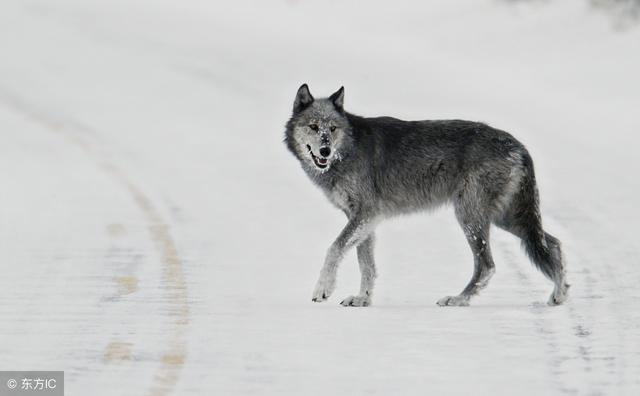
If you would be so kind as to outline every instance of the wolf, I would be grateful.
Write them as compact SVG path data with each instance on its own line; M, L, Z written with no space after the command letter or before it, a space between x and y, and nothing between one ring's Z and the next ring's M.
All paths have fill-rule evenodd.
M313 302L322 302L330 297L335 288L338 265L348 250L355 246L361 274L360 292L341 301L342 306L369 306L372 301L376 268L374 257L375 228L384 218L426 210L448 203L453 205L456 216L475 258L472 278L459 295L441 297L436 303L441 306L468 306L471 298L485 288L495 271L490 245L490 226L494 224L520 238L524 249L533 263L555 285L547 304L558 305L567 299L569 286L559 240L543 230L539 206L539 198L532 159L525 147L510 134L482 123L462 120L440 120L406 121L389 117L364 118L344 111L344 86L327 98L314 99L307 84L303 84L296 93L292 115L286 124L285 144L298 160L307 174L335 206L345 212L348 222L328 250L312 298Z

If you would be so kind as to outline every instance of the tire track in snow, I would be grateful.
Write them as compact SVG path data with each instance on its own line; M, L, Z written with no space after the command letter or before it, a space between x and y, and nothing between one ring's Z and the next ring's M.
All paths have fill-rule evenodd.
M569 242L564 245L565 253L569 252L574 261L568 263L570 274L569 283L575 284L574 295L579 301L567 306L572 318L577 318L575 327L576 335L584 337L588 342L580 345L581 356L588 361L591 372L606 372L607 386L614 386L626 381L626 375L631 370L630 378L637 379L640 372L640 365L626 361L628 354L633 353L633 343L628 343L626 330L623 325L630 317L633 322L633 315L621 308L618 300L628 298L622 283L631 275L623 265L614 270L612 263L620 264L625 262L624 258L619 261L613 259L615 252L608 249L600 249L585 238L567 238ZM598 237L606 241L618 240L614 230L612 234L604 225L609 221L594 208L570 206L563 208L561 214L548 216L555 228L562 229L567 236L571 235L570 229L581 229L574 223L578 220L586 224L580 225L590 229L597 229L601 233ZM584 325L588 321L593 321L593 326ZM622 387L623 394L629 389ZM611 393L611 389L606 388L607 393ZM596 335L598 342L593 343ZM588 300L583 304L578 304L584 300ZM636 283L631 283L634 290ZM578 291L583 291L578 298ZM616 245L621 248L620 242Z
M570 290L569 299L565 304L559 307L547 307L541 303L530 304L530 312L535 315L534 324L536 331L546 339L547 348L551 355L551 375L556 380L560 390L564 393L572 394L581 393L586 389L577 386L576 379L572 377L564 378L562 374L567 372L562 366L580 361L582 375L599 372L600 364L609 365L611 361L615 359L613 351L607 356L599 356L593 351L597 349L593 336L594 330L588 322L586 317L595 317L592 304L579 304L576 300L576 293L579 289L586 299L597 299L603 297L595 293L599 282L588 269L581 265L577 267L578 263L590 262L573 248L567 248L573 244L564 243L563 247L565 259L570 256L573 262L567 262L568 274L568 282L573 286ZM534 283L527 272L521 267L526 260L524 254L520 252L521 260L515 250L505 243L499 243L498 250L506 262L510 263L510 268L516 273L517 279L530 290ZM554 321L559 317L548 318L541 315L552 309L557 310L565 310L567 321L560 322ZM562 235L571 235L564 223L551 215L545 216L555 229L563 229ZM599 394L607 388L603 385L593 389L593 383L585 384L591 394ZM567 345L563 336L567 333L563 330L570 330L573 336ZM611 274L611 268L607 261L603 260L606 272ZM568 355L562 351L570 348L572 354ZM615 284L615 278L611 276L607 279ZM619 312L614 312L616 318L619 323ZM618 343L617 349L621 350L622 343ZM549 282L548 293L552 290Z
M0 87L0 101L7 107L24 115L30 120L61 136L64 140L81 148L96 165L120 186L126 190L142 214L147 224L149 234L162 260L163 288L166 292L171 323L170 332L161 357L161 363L154 376L153 384L148 394L154 396L170 395L176 386L187 356L186 343L186 332L189 321L189 306L187 296L187 287L182 263L168 225L147 195L137 186L130 179L118 166L100 154L95 144L90 142L88 136L96 135L96 131L92 128L72 120L57 120L35 109L19 97ZM105 351L105 356L114 356L112 342ZM132 348L132 343L121 343L128 345L128 350Z

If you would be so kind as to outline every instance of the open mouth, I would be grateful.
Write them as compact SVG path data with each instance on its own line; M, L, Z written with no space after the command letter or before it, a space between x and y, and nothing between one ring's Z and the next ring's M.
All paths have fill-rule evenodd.
M309 145L306 146L312 158L314 163L318 168L323 169L327 167L328 165L328 160L325 158L320 158L314 155Z

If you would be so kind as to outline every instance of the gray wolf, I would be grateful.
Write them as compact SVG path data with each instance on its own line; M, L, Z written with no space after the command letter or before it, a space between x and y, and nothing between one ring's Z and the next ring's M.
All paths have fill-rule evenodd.
M352 247L356 248L361 274L360 293L342 300L342 306L369 306L371 302L376 274L374 255L374 233L377 224L387 217L421 211L448 203L453 205L456 217L465 235L474 257L474 270L470 281L459 295L442 297L436 304L443 306L468 306L471 298L486 286L495 271L489 241L491 223L519 237L526 252L533 263L555 286L548 302L552 306L566 301L568 289L560 242L542 228L539 199L532 159L523 145L508 133L478 122L451 120L405 121L389 117L364 118L344 111L344 87L329 97L315 100L305 83L298 89L294 102L292 115L286 125L285 143L311 179L325 194L332 203L346 214L348 222L328 251L311 300L321 302L329 298L334 290L338 265L345 254Z

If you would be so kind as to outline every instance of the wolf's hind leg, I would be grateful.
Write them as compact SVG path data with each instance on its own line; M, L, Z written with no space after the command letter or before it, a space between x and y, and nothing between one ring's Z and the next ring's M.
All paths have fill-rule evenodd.
M552 279L554 283L554 289L548 301L548 305L559 305L565 302L568 297L568 290L570 286L566 280L566 274L564 266L562 250L561 249L560 241L550 234L545 232L545 239L550 251L550 260L552 260L559 269L556 270Z
M539 214L532 217L533 220L526 222L521 219L507 216L501 221L496 223L498 226L520 238L527 254L535 266L550 280L554 283L554 288L548 300L548 305L559 305L566 301L568 297L568 290L570 286L566 280L566 274L563 256L560 241L556 238L542 229L539 218Z
M341 303L342 306L369 306L371 303L371 298L373 291L376 272L373 249L374 249L374 236L373 232L370 236L357 246L357 254L361 275L361 280L360 293L355 296L347 296Z
M568 298L569 285L566 280L566 269L559 240L543 230L539 206L539 196L535 178L535 174L531 157L526 153L522 157L522 165L523 175L519 187L509 203L506 211L496 219L496 225L517 236L522 240L522 244L527 254L535 266L550 280L554 283L554 289L548 301L548 305L560 305Z
M468 306L471 297L479 293L479 291L486 287L490 279L495 272L495 268L490 249L489 240L489 222L468 221L464 216L458 216L474 256L474 273L469 283L459 295L455 296L447 296L437 301L437 304L441 306Z

